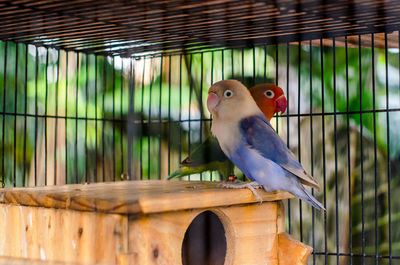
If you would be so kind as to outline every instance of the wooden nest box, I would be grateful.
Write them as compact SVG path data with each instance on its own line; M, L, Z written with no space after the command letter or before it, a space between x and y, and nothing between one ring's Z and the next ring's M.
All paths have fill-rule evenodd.
M82 184L28 188L6 188L1 193L0 238L0 256L16 259L23 264L154 264L251 265L259 264L278 265L295 265L306 264L312 248L293 239L284 232L284 212L281 200L292 197L288 192L267 193L260 190L259 194L266 201L260 204L248 189L231 190L219 188L218 183L208 182L129 181L112 183Z

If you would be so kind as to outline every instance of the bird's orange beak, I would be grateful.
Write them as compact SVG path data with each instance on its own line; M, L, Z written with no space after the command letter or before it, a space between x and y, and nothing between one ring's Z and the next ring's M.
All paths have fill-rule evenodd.
M286 110L287 106L287 102L286 97L282 94L281 96L276 99L276 104L275 113L281 112L282 115Z
M207 100L207 107L210 112L213 112L216 107L219 103L220 101L220 97L219 99L218 95L213 92L209 92Z

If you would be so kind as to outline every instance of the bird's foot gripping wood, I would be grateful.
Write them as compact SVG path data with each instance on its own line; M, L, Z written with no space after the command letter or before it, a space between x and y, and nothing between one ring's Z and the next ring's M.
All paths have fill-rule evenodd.
M252 182L243 182L238 180L232 183L226 182L221 183L221 186L224 188L236 189L247 188L251 190L254 195L262 204L263 200L259 194L257 193L255 189L257 189L264 188L260 184L254 181Z

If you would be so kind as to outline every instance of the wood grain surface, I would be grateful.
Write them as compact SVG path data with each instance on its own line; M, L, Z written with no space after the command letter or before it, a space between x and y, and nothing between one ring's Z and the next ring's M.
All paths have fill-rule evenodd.
M34 187L20 188L9 188L3 189L0 193L0 202L29 206L37 206L60 209L70 209L84 211L90 211L110 213L131 214L142 214L181 210L207 208L219 206L225 206L259 202L249 189L231 189L221 188L218 182L171 181L157 180L150 181L134 181L112 182L89 184L76 184L57 186ZM294 197L289 192L273 192L269 193L259 189L257 191L264 201L275 201Z
M128 217L125 215L76 211L70 210L23 206L6 204L0 204L0 227L4 228L0 230L0 256L12 257L32 260L32 263L25 264L48 264L40 261L47 261L51 264L58 264L55 262L65 262L65 264L115 264L119 254L127 252ZM25 260L15 260L15 264L24 264ZM14 264L10 262L6 260L4 264Z
M284 228L284 211L282 202L271 202L261 204L241 205L226 207L219 207L207 209L217 215L224 228L227 247L226 253L219 253L210 261L203 264L221 264L220 259L225 260L224 265L276 265L280 264L278 257L278 234L282 233ZM194 218L205 211L198 209L184 211L160 213L142 216L129 220L129 233L128 254L121 255L119 261L121 265L130 264L146 264L151 265L182 264L182 243L187 230ZM196 254L201 253L197 258L203 257L209 253L198 245L192 245L196 250Z
M288 234L283 232L278 235L279 265L306 265L309 257L313 250L313 248L304 244L301 242L296 240Z
M0 265L81 265L77 263L62 262L38 260L26 258L5 257L0 257Z

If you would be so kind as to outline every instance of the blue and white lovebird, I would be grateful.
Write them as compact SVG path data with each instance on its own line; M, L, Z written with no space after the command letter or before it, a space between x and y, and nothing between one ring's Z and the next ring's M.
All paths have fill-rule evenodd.
M213 116L211 131L216 137L222 150L225 154L250 180L254 181L263 187L268 192L280 190L289 192L318 209L324 209L323 205L307 191L303 184L311 186L315 188L320 189L319 185L313 177L305 171L301 164L297 161L293 154L272 127L268 120L257 106L250 93L243 84L235 80L223 80L212 85L209 89L208 94L207 105L208 109Z

